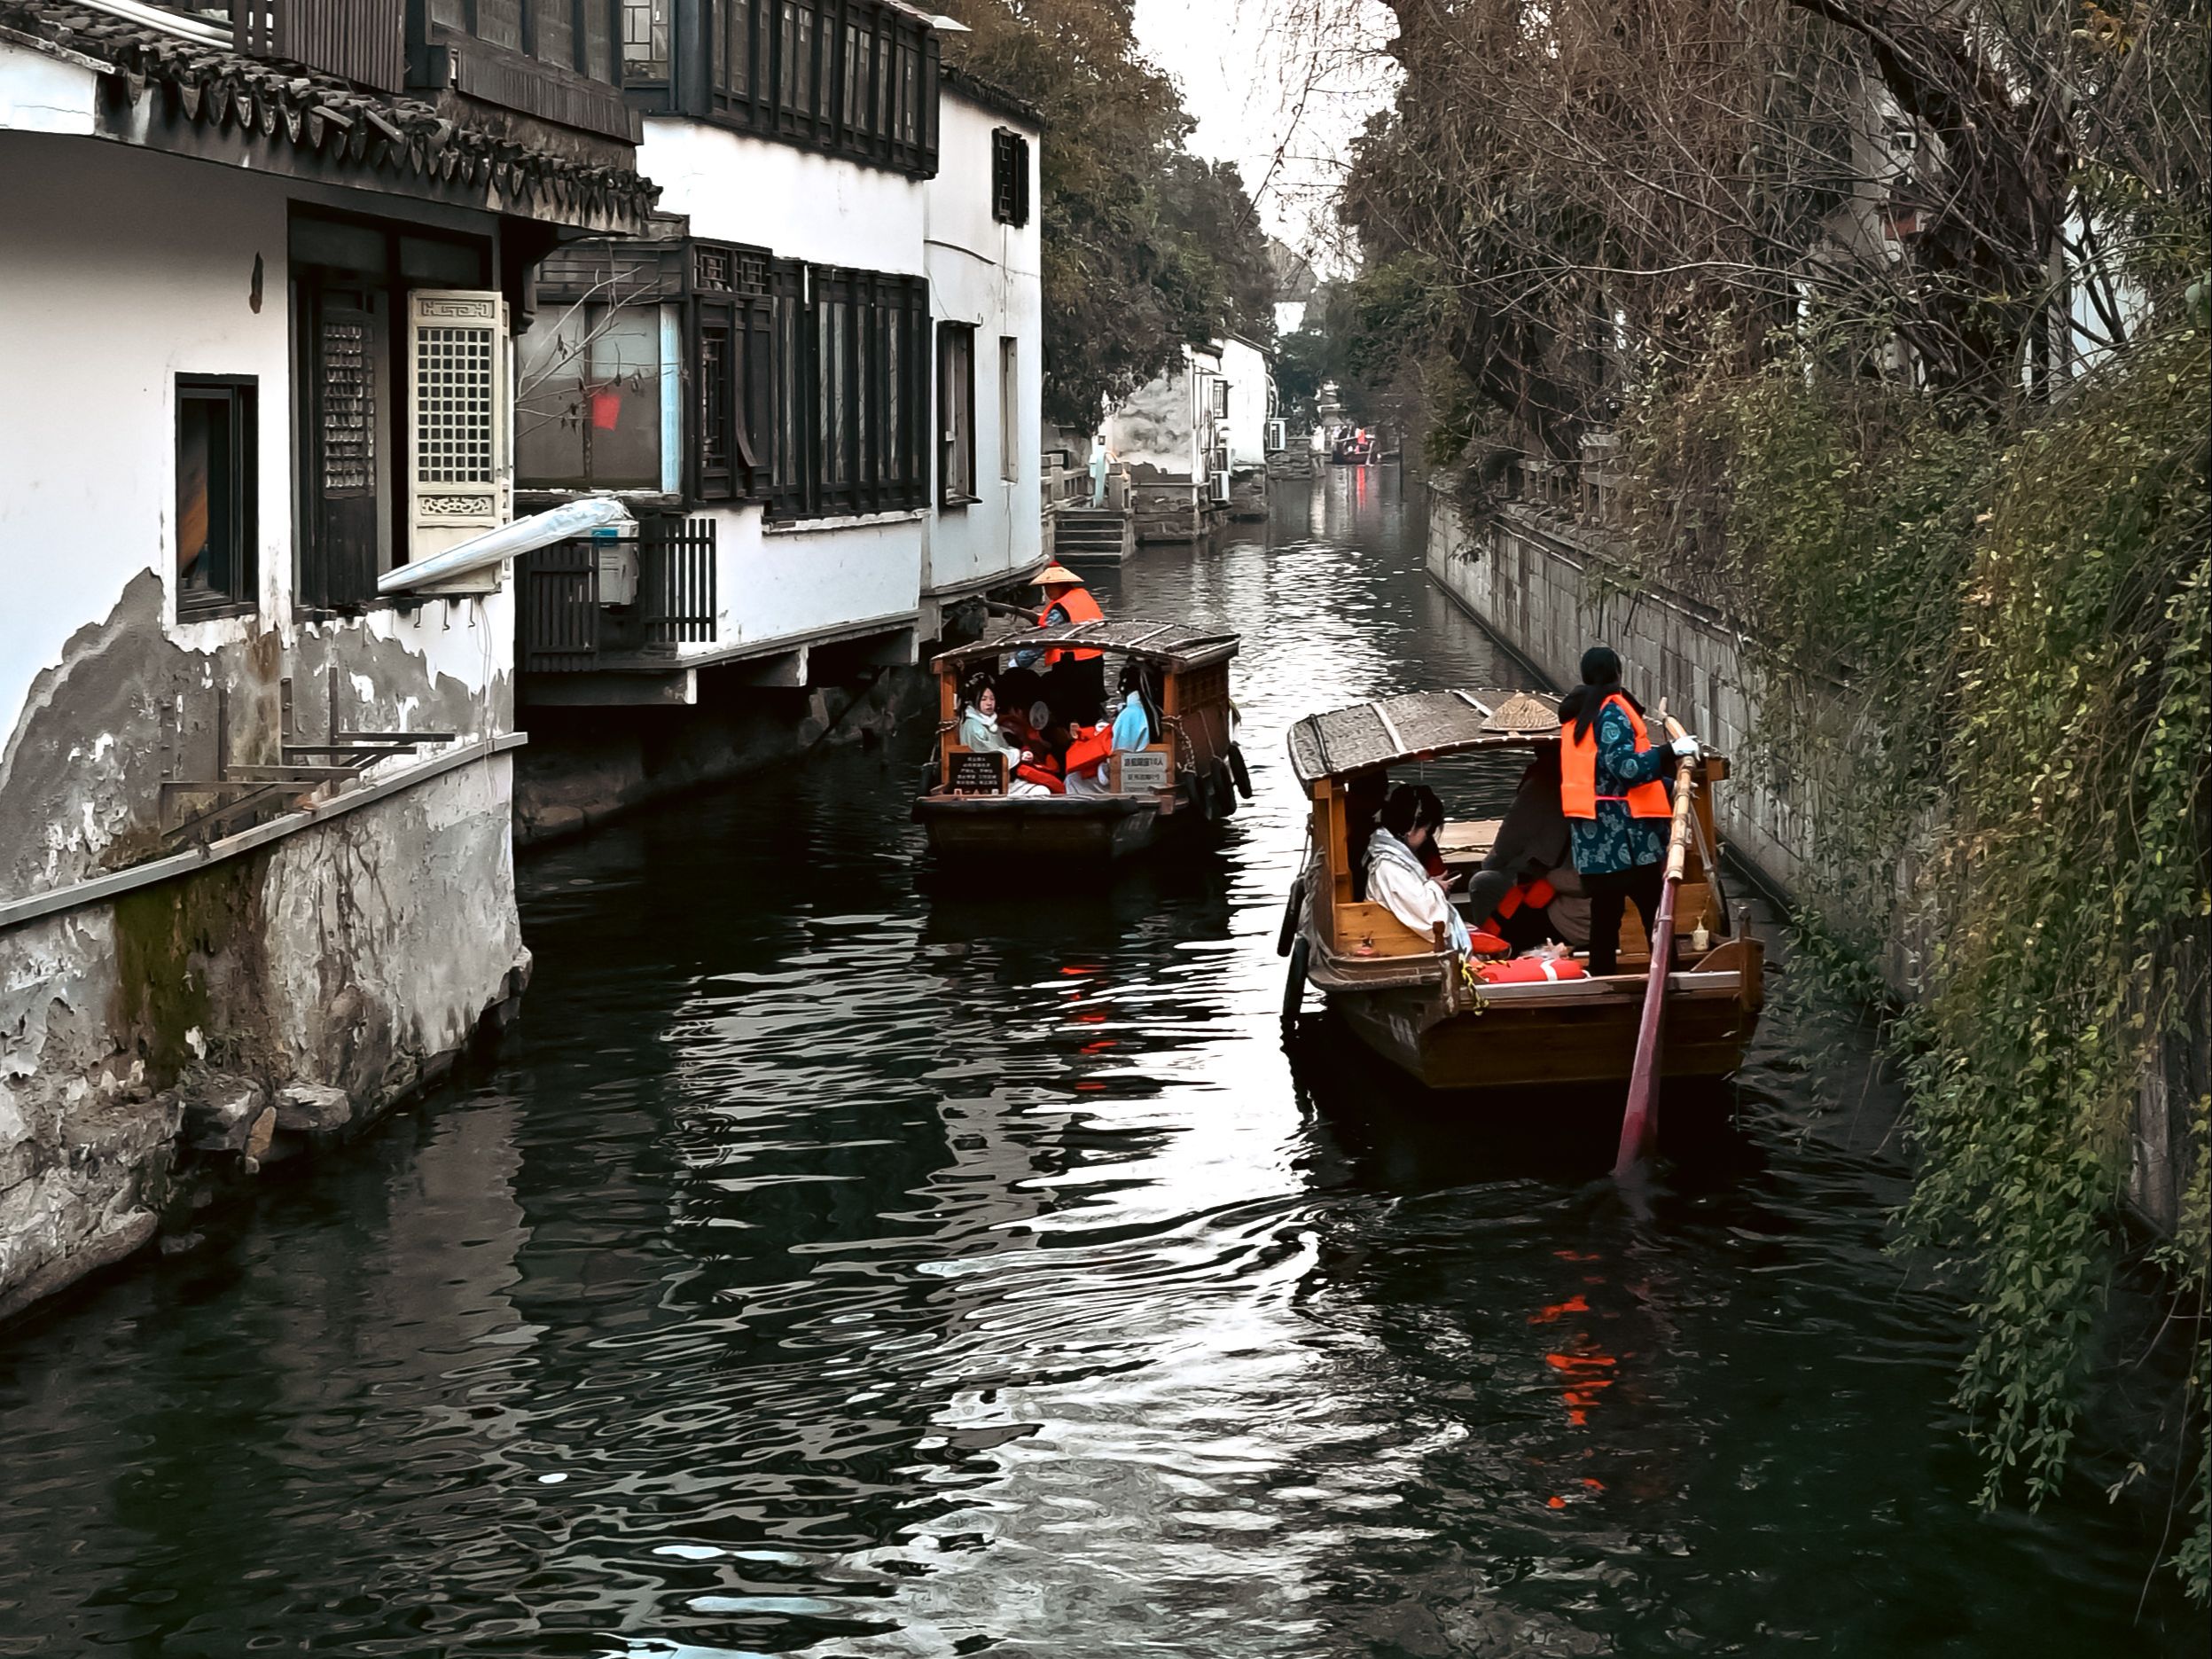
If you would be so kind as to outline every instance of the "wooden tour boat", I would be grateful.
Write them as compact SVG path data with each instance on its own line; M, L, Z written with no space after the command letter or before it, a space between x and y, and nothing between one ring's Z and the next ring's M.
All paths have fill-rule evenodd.
M1296 1013L1309 980L1368 1046L1432 1089L1488 1089L1627 1084L1635 1060L1651 959L1638 912L1626 907L1617 974L1521 983L1482 983L1441 937L1422 937L1382 905L1355 897L1352 834L1382 796L1388 768L1480 750L1536 751L1559 743L1558 730L1513 730L1493 718L1505 700L1523 696L1555 712L1555 700L1506 691L1416 693L1310 716L1294 726L1288 743L1295 772L1311 803L1308 856L1286 911L1278 951L1291 958L1284 1012ZM1709 790L1729 774L1725 757L1710 754L1685 766L1692 786L1682 841L1687 849L1675 909L1689 929L1706 923L1710 948L1694 952L1689 933L1677 935L1673 971L1665 978L1660 1076L1676 1079L1723 1078L1738 1068L1763 1002L1763 947L1726 901L1718 869ZM1473 872L1496 842L1497 821L1451 822L1438 841L1448 866Z
M1111 859L1151 847L1171 825L1203 823L1228 816L1252 788L1235 740L1228 668L1239 647L1238 636L1158 622L1106 620L1043 628L1015 622L932 660L940 685L940 726L926 791L914 803L913 817L927 829L932 850L942 857ZM957 741L961 679L981 667L997 669L1018 651L1077 646L1149 663L1156 673L1161 740L1145 749L1110 756L1104 794L1009 795L1006 757L969 750Z

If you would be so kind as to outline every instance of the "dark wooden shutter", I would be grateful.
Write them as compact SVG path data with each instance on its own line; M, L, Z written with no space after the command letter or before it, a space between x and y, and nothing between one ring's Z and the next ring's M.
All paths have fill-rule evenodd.
M381 353L379 331L374 315L359 301L325 294L317 304L309 385L310 450L310 557L303 561L301 602L314 608L332 608L363 603L375 596L378 528L376 368Z
M813 317L808 301L805 266L799 261L776 261L770 270L771 343L775 391L772 509L778 518L804 517L813 505L813 466L815 426Z
M774 311L772 300L764 293L745 301L742 315L744 339L739 359L742 456L747 473L746 493L758 500L769 498L774 488L773 456L776 380L774 364Z
M702 297L698 302L696 369L698 386L698 473L696 492L702 500L729 499L743 489L734 430L739 411L736 395L737 361L742 340L732 301Z

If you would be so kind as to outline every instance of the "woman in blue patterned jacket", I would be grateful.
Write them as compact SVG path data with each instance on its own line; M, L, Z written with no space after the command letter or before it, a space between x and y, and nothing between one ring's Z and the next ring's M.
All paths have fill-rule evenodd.
M1574 864L1591 902L1590 971L1594 976L1617 973L1620 925L1628 902L1636 904L1648 935L1656 926L1672 808L1664 779L1677 758L1697 755L1697 740L1688 735L1653 743L1638 703L1622 687L1621 661L1612 649L1598 645L1585 652L1581 663L1582 683L1561 703L1561 804L1569 826Z

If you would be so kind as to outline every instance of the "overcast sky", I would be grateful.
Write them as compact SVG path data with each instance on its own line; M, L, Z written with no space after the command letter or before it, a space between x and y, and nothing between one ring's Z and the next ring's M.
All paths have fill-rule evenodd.
M1258 200L1269 231L1330 266L1333 227L1325 205L1359 126L1388 92L1388 67L1377 50L1391 33L1389 15L1364 0L1135 0L1135 31L1140 45L1182 88L1184 103L1198 121L1192 148L1208 157L1233 161ZM1316 18L1340 12L1353 20L1348 27L1332 21L1320 44L1326 56L1317 74L1311 67Z

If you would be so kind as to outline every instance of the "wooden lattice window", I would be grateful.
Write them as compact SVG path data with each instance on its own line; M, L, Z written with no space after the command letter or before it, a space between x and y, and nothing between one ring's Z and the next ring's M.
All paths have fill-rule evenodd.
M773 375L772 261L765 249L697 242L692 245L691 323L697 414L692 447L692 495L705 500L766 497L773 490L770 465Z
M322 382L318 388L319 458L324 491L372 489L375 473L374 319L365 313L332 308L324 311L320 320Z
M506 456L509 388L505 363L506 327L504 301L496 293L418 290L409 294L410 390L413 445L410 458L410 558L423 559L506 521L508 503Z

